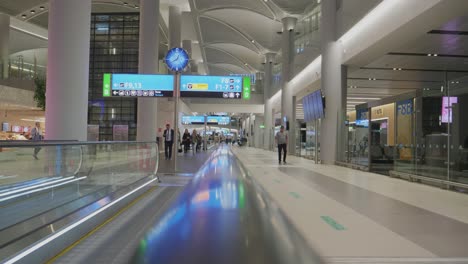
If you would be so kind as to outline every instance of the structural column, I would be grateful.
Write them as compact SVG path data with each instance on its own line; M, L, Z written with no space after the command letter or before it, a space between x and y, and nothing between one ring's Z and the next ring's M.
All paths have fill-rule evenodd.
M347 71L345 67L342 67L342 56L343 50L341 45L337 40L336 12L337 4L336 0L322 1L321 46L322 50L322 90L326 99L326 108L325 117L322 121L321 125L320 142L321 150L320 157L323 163L330 164L340 160L340 155L344 154L344 128L346 105L346 75Z
M190 40L183 40L182 43L182 47L188 54L191 59L192 57L192 41ZM193 72L193 62L194 61L190 60L188 68L186 72L188 74L194 73Z
M179 7L175 6L170 6L169 9L169 49L177 47L181 47L181 12Z
M159 29L159 14L160 0L140 0L140 22L139 45L139 74L154 74L159 72L159 61L158 55L159 45L158 41ZM152 98L138 98L137 131L137 141L155 141L157 137L157 123L158 99Z
M264 98L264 126L265 124L264 133L264 140L263 144L265 150L271 150L271 137L273 128L273 124L272 105L270 99L272 95L271 94L273 74L272 75L273 66L275 59L275 53L267 53L265 56L265 74L263 82L264 86L263 88Z
M87 122L88 100L89 73L90 32L91 10L91 0L49 0L48 54L46 108L46 139L53 140L72 140L87 141Z
M293 96L291 90L287 89L287 85L291 78L294 72L294 40L295 32L294 30L297 22L297 18L291 17L287 17L282 19L283 26L282 39L282 89L281 112L281 117L285 126L284 119L285 117L290 124L288 134L288 151L291 155L295 153L295 118L293 115Z
M1 35L0 42L0 79L7 79L9 74L9 44L10 20L10 16L6 14L0 13L0 37Z

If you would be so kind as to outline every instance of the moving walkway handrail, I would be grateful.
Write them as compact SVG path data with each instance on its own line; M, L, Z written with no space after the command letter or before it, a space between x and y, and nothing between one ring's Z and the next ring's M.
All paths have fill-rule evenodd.
M0 148L7 148L34 147L57 146L63 146L86 145L112 145L133 144L131 145L138 144L152 144L157 142L155 141L19 141L13 142L9 141L4 143L0 141Z

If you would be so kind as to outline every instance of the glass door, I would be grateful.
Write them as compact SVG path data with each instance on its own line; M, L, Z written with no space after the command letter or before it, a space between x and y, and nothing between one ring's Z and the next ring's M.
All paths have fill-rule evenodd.
M448 180L464 184L468 184L468 100L468 75L466 76L458 76L452 79L448 83L448 96L442 99L442 115L441 122L448 124L448 146L449 174L447 177Z

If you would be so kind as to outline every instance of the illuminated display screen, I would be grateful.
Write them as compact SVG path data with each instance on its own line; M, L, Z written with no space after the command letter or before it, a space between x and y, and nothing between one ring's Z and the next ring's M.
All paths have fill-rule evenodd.
M223 76L209 76L181 75L180 92L181 97L196 97L213 98L236 99L250 99L251 95L251 83L249 77Z
M211 124L224 125L229 125L231 120L230 117L220 116L211 116L207 117L207 123L211 125Z
M103 96L106 97L173 97L174 81L174 75L155 75L133 74L104 74L103 83Z
M443 98L442 96L442 113L441 122L444 123L452 123L452 115L453 111L452 110L453 104L457 104L458 102L458 98L456 97L448 97L444 96Z
M207 124L212 125L229 125L231 121L230 117L222 116L208 116L207 119ZM182 124L185 125L189 125L204 124L205 120L205 116L183 116L182 119Z
M324 117L324 108L322 96L320 89L308 95L303 98L303 104L304 118L306 122L315 121L313 120L319 119Z
M205 120L205 117L203 116L183 116L182 119L182 124L185 125L202 124L204 124Z

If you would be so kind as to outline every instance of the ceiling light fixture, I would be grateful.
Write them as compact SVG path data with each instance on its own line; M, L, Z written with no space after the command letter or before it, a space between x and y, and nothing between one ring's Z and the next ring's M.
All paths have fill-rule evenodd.
M41 9L39 10L44 10L46 8L43 6L38 7Z
M123 2L123 5L126 6L129 4L127 2Z
M31 10L30 12L31 14L35 14L35 10Z
M427 54L427 56L431 57L433 55L431 54Z
M439 55L437 54L432 55L435 57L436 57Z
M398 68L393 68L394 71L398 70L396 69Z
M402 68L398 68L398 71L402 71Z
M138 9L140 7L137 5L135 5L135 9Z
M252 43L255 43L255 40L251 40Z
M23 20L24 19L27 17L24 13L22 16Z

